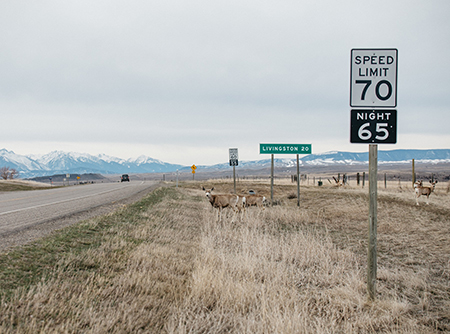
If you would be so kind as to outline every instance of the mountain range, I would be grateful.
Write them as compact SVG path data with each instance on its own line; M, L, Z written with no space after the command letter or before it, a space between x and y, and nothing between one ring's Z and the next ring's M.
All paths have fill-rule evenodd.
M135 159L122 159L102 154L98 155L93 155L82 153L54 151L44 155L20 155L2 148L0 151L0 167L8 167L13 168L19 171L20 178L29 178L41 176L60 174L84 174L89 173L104 174L143 173L153 173L173 171L185 167L180 165L166 163L146 156L141 156Z
M186 166L168 163L143 155L135 159L123 159L102 154L96 155L81 153L54 151L44 155L20 155L5 149L0 149L0 167L9 167L20 171L19 178L29 178L41 176L60 174L83 174L87 173L108 174L139 173L165 173L177 171L190 171L190 166ZM384 164L409 163L413 159L418 162L439 163L450 163L450 149L432 149L430 150L402 150L378 151L378 164ZM358 153L336 151L302 156L299 164L311 166L351 165L368 163L368 153ZM259 169L268 167L271 163L270 159L253 161L239 161L239 168ZM278 154L274 162L277 167L292 167L296 165L296 160L292 155L282 159ZM208 166L196 166L201 170L222 170L230 168L229 163L225 163Z

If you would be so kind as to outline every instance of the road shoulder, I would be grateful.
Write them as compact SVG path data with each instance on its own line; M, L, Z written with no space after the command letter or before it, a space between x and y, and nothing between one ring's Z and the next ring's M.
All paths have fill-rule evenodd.
M0 252L6 251L15 247L25 245L38 239L46 236L52 232L79 222L85 220L100 216L109 214L122 207L136 202L138 201L159 187L164 186L164 183L155 183L150 187L130 197L86 210L81 212L77 212L72 214L63 216L53 219L19 230L5 234L0 234Z

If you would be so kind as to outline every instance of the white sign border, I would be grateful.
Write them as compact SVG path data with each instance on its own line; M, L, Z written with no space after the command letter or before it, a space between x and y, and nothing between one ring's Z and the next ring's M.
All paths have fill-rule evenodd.
M397 108L397 86L398 80L398 48L380 48L376 49L368 48L355 48L351 50L350 65L350 106L353 108ZM387 51L395 51L395 80L393 89L394 95L394 104L385 105L373 104L366 105L356 104L352 104L354 88L353 90L354 83L353 70L353 51L364 51L368 52Z

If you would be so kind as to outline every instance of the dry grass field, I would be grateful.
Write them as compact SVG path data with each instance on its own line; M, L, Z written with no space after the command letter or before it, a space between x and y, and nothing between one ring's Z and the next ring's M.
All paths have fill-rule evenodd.
M421 198L417 207L411 185L391 185L385 189L379 184L378 215L378 265L377 298L373 303L367 300L366 279L368 188L302 185L300 209L297 207L296 186L289 182L277 182L273 191L277 205L265 209L251 208L240 215L226 209L220 217L212 208L200 187L215 187L217 193L233 191L233 183L211 180L202 183L194 182L181 183L179 188L169 187L160 189L143 200L104 217L86 221L57 232L38 242L0 254L0 333L441 333L450 331L450 196L442 187L430 196L430 206ZM252 189L270 198L270 186L267 182L241 181L238 185L238 194Z
M29 190L44 189L50 187L50 185L48 184L32 181L17 179L13 179L15 180L0 180L0 192L10 191Z

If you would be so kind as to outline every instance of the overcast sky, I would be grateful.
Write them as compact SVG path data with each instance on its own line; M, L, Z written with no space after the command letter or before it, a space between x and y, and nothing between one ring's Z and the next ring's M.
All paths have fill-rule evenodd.
M145 155L168 162L187 165L220 163L228 161L228 148L239 148L239 160L257 160L269 157L259 154L259 143L311 143L313 152L341 151L366 152L368 144L350 144L350 68L351 48L398 48L398 144L380 144L378 150L450 148L450 0L381 0L375 1L351 0L258 0L206 0L164 1L132 0L30 1L15 0L0 2L0 146L20 154L41 154L56 150L95 154L102 153L122 158Z

